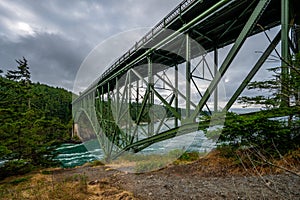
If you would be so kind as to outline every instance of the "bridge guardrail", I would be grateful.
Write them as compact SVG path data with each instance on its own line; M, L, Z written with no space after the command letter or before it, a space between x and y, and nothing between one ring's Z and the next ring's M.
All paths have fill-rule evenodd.
M104 79L121 64L127 59L135 52L139 49L143 47L145 43L146 43L156 36L156 34L157 34L173 22L177 17L182 15L182 13L188 9L192 4L198 1L203 1L201 0L184 0L176 7L165 17L150 30L126 52L113 63L103 74L90 85L87 89L82 92L78 98L73 101L73 103L79 100L80 96L84 96L84 95L89 93L95 89L100 81Z
M109 74L114 70L124 61L129 57L137 50L141 48L146 42L153 38L153 37L167 26L175 19L179 16L190 6L195 2L198 0L185 0L182 2L165 17L156 25L141 39L132 46L129 50L113 63L111 67L110 67L102 74L98 80L102 80Z

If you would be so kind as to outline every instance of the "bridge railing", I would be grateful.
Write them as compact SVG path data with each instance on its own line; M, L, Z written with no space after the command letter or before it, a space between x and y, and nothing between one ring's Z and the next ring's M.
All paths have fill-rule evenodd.
M104 79L106 77L113 71L122 63L126 60L136 51L142 47L148 41L155 37L159 32L165 28L174 21L177 17L182 15L183 12L187 10L187 8L197 1L198 0L184 0L164 18L156 25L143 37L137 42L124 54L112 64L112 66L107 69L100 77L98 80L100 81Z
M82 96L94 90L97 86L99 82L100 81L104 80L110 74L121 64L126 60L135 52L139 49L141 49L144 45L146 43L153 38L164 29L174 21L177 17L182 15L191 5L200 0L184 0L165 17L158 23L138 41L124 54L115 61L101 76L97 79L84 91L79 95ZM80 99L79 97L76 101Z

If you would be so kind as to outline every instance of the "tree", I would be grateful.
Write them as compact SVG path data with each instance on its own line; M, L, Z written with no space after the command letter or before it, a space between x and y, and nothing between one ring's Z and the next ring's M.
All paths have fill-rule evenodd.
M291 106L300 105L300 53L294 55L289 63L288 67L290 72L287 80L283 82L281 75L281 67L275 67L268 70L273 73L273 78L269 80L261 81L255 81L248 84L247 89L250 90L256 90L261 91L265 94L263 95L248 97L250 96L244 96L239 98L239 103L242 103L250 105L260 105L267 109L278 108L281 104L282 95L287 95L288 95L289 103L288 107ZM285 88L286 94L282 94L281 88Z
M222 134L219 139L220 144L232 146L233 150L241 148L252 148L254 147L265 152L273 156L279 156L295 149L299 148L300 140L300 106L299 102L300 90L300 69L299 65L300 61L300 54L296 54L289 63L290 73L286 82L281 81L280 67L269 69L274 75L270 80L250 82L247 88L250 90L256 90L263 91L264 95L252 96L251 97L245 96L239 98L239 103L245 103L248 105L261 105L264 109L259 112L241 115L229 113L226 120ZM289 98L289 103L287 107L282 107L281 100L281 88L284 88Z
M18 65L16 70L8 70L5 77L0 76L0 142L0 160L6 160L5 164L0 167L0 178L15 174L26 173L34 167L49 166L57 163L53 160L55 147L63 142L65 138L69 139L69 128L67 125L71 119L71 110L70 106L71 100L71 93L62 89L54 88L44 85L31 83L31 75L29 69L27 59L16 60Z
M16 60L17 64L18 64L17 69L18 70L8 70L6 76L6 78L10 80L19 82L21 84L17 85L15 85L19 87L17 91L16 89L16 95L18 95L18 97L14 99L22 102L26 102L28 110L29 109L31 108L31 95L32 97L31 90L31 79L30 81L31 75L29 69L27 60L23 57L23 59Z
M31 82L30 77L31 79L31 77L27 61L23 56L23 59L16 60L16 61L18 65L18 70L8 70L6 76L9 80L20 81L21 81L27 84L30 84Z

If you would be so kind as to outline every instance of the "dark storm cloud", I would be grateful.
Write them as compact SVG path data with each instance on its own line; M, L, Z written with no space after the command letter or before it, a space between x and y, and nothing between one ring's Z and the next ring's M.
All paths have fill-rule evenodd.
M1 68L15 68L16 64L14 60L24 57L28 60L33 80L58 86L63 86L67 88L72 88L72 83L69 81L75 78L75 74L82 60L83 60L85 51L77 43L73 43L72 41L55 34L38 34L34 36L21 37L18 42L10 42L0 39L1 53L6 59L1 61Z
M180 2L180 0L155 0L149 1L131 0L95 1L97 0L85 1L80 0L72 1L66 1L54 0L50 1L18 0L5 0L0 2L0 68L5 70L10 69L16 66L15 59L19 59L23 56L27 58L29 62L33 80L53 85L72 89L72 85L75 77L76 72L83 60L96 45L113 35L135 28L142 27L152 27Z
M24 56L28 59L32 75L32 80L52 85L66 88L71 90L78 69L83 61L92 49L102 42L114 35L137 28L144 27L152 27L177 6L181 0L149 0L145 1L139 0L84 0L69 1L53 0L49 1L19 0L2 0L0 3L0 69L6 70L16 67L15 60ZM260 55L254 52L263 50L267 47L268 42L265 36L261 34L248 39L246 43L238 55L239 58L234 60L223 79L227 99L231 97L235 90L253 66ZM265 74L267 66L265 65L253 79L263 79L270 76ZM219 50L220 64L229 51L230 46ZM106 53L115 51L114 46L110 49L108 44L105 49ZM100 74L105 70L106 66L99 66L99 70L95 70ZM271 38L277 33L278 29L268 32ZM242 94L255 94L253 91L249 92L246 91ZM91 78L91 83L95 78Z

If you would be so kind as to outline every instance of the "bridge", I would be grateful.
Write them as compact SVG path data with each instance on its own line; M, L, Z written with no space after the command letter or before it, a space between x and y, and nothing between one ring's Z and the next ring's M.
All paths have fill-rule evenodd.
M107 160L114 159L126 152L138 152L156 143L199 130L206 130L212 122L208 116L215 117L216 124L224 118L224 114L233 104L279 43L281 42L282 78L287 77L289 72L287 62L291 54L299 53L300 23L299 12L300 2L295 0L184 0L125 53L118 59L91 85L73 101L73 108L74 120L77 125L80 138L84 141L97 140L105 155ZM219 104L221 79L226 73L230 66L248 37L275 27L279 27L279 31L274 38L269 38L269 44L258 60L253 66L249 66L250 71L233 94L222 108ZM230 45L230 49L223 61L219 63L218 49ZM213 55L213 61L208 59L207 54ZM282 103L288 103L288 99L282 98Z

